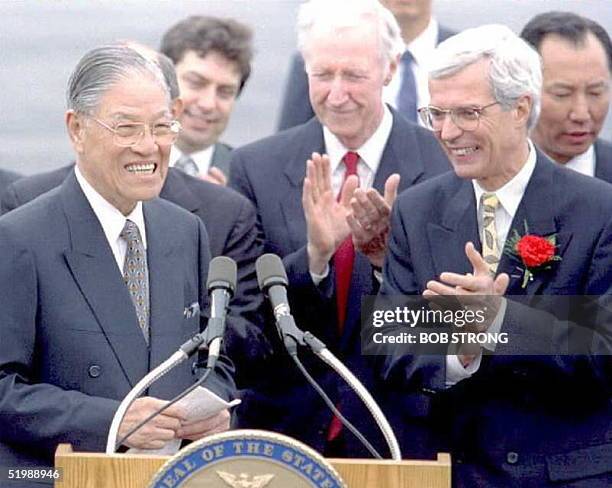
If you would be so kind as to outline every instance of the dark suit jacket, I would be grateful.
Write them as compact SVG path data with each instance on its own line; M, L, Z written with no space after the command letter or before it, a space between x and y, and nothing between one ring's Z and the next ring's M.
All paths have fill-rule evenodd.
M550 269L537 272L524 290L515 268L521 264L507 254L503 255L497 271L511 275L508 305L501 330L510 333L509 344L497 344L495 355L483 357L479 370L471 377L445 390L445 345L440 356L396 354L381 358L383 379L397 394L395 404L403 414L406 444L413 443L411 428L418 430L428 417L435 449L450 449L453 458L454 478L456 486L567 486L604 486L612 471L612 374L610 321L603 328L603 334L593 336L589 354L561 356L565 330L553 315L557 309L547 309L546 303L563 304L559 299L544 301L537 320L533 320L535 311L524 304L539 295L580 295L607 296L608 302L612 291L612 193L608 184L560 167L539 153L536 167L510 228L524 235L524 222L528 223L529 233L542 236L557 234L557 252L563 260L554 262ZM407 191L398 197L392 216L392 232L380 295L421 294L428 282L446 271L464 274L473 271L464 253L464 244L469 240L480 246L476 214L476 203L472 183L449 173ZM549 355L523 356L534 344L548 347Z
M69 442L79 450L103 451L111 420L119 402L146 373L174 353L180 345L200 330L199 317L184 317L184 309L197 300L205 310L208 303L206 280L210 256L206 230L199 219L167 201L156 199L143 204L147 233L151 308L150 319L150 347L145 344L130 296L101 226L72 173L61 186L0 219L0 281L1 285L0 302L3 318L0 325L0 459L3 466L49 466L58 443ZM149 395L169 400L195 381L199 374L187 360L150 387ZM233 395L232 365L224 356L207 386L226 398Z
M256 280L254 262L263 252L262 232L256 221L255 209L247 199L233 190L195 178L173 168L169 168L168 174L160 195L164 199L172 202L196 215L203 221L208 232L212 257L224 255L234 259L238 266L238 281L236 293L231 302L230 314L232 318L225 338L227 352L233 359L237 368L236 380L239 386L250 384L252 376L257 376L257 360L260 356L269 353L259 327L260 318L258 310L262 300ZM70 164L59 169L25 178L8 187L0 203L0 209L4 213L22 205L51 189L60 185L71 171L74 165Z
M303 57L299 53L295 53L292 58L284 95L281 107L281 111L278 126L279 131L287 129L301 124L309 120L315 115L310 102L308 78L305 69ZM457 33L455 33L441 26L439 28L438 43Z
M337 335L335 296L333 292L334 270L321 286L331 292L323 294L313 283L308 270L306 222L302 206L302 188L307 160L313 151L325 152L322 126L315 118L305 124L233 151L230 185L242 192L255 204L265 237L265 250L279 255L283 258L290 282L289 299L298 326L311 331L321 339L372 389L369 369L362 361L359 342L360 300L363 295L376 293L378 285L368 260L359 253L355 260L347 315L342 336ZM287 359L282 346L276 341L278 355L271 369L270 382L246 398L238 411L239 425L248 425L283 432L299 439L322 451L325 444L325 434L332 415ZM449 169L449 163L431 133L407 121L393 112L393 126L374 181L374 187L382 192L387 178L395 171L401 175L401 188L405 188ZM375 439L378 435L369 416L346 386L318 362L310 361L308 366L334 400L339 403L344 414L367 434L368 439ZM349 435L349 456L370 456ZM271 337L275 338L276 332L270 331Z
M229 176L229 172L231 156L232 147L222 142L219 142L215 144L213 153L211 161L211 167L216 167L220 169L226 176Z
M598 138L594 145L596 158L595 177L599 178L612 184L612 143Z
M14 181L20 178L19 174L6 170L0 169L0 198L1 198L6 188ZM2 213L0 210L0 216Z

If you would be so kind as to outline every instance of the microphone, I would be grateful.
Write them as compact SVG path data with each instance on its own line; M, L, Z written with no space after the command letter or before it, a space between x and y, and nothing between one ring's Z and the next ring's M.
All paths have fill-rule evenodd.
M154 417L184 396L199 384L203 383L213 369L219 356L225 327L225 322L228 304L234 292L237 279L237 267L234 260L220 255L209 262L209 271L206 286L211 299L211 316L205 330L199 333L181 345L173 355L147 374L137 383L123 400L114 415L107 440L106 453L110 454L114 453L120 444ZM133 428L117 443L117 436L120 424L126 412L136 398L153 383L196 352L204 343L209 346L209 351L206 372L200 380L170 402L149 416ZM199 316L200 310L198 302L192 304L184 310L183 315L187 317Z
M259 286L263 293L267 296L271 303L273 312L279 333L284 342L285 346L290 354L297 354L297 346L302 345L313 346L308 339L317 339L309 333L305 333L298 328L290 311L287 295L288 279L281 259L275 254L268 253L259 257L256 262L256 273ZM324 346L320 341L316 340L316 347Z
M209 348L207 367L213 369L219 355L225 329L226 316L229 302L233 295L236 287L237 275L237 266L235 261L229 257L219 256L212 259L209 266L209 272L207 282L208 293L211 298L211 315L204 333L204 340Z
M364 445L376 458L381 457L362 434L338 411L334 404L317 382L308 372L298 358L297 345L305 345L317 356L339 374L348 384L364 403L373 416L381 430L389 446L393 459L398 461L402 459L397 440L388 421L370 393L342 362L337 359L318 338L308 331L304 332L298 328L290 311L287 295L288 279L282 261L277 255L269 253L259 257L256 262L256 271L259 287L271 303L278 331L289 354L307 380L313 387L332 411L341 421Z

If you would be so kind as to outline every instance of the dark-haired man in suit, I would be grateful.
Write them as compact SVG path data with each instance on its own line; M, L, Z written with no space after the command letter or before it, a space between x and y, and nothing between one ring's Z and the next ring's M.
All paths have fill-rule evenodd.
M400 27L402 39L405 46L396 76L384 89L384 101L393 107L410 121L418 121L416 109L428 103L427 74L424 64L437 44L455 33L440 25L432 14L432 0L415 0L407 2L403 0L379 0L383 5L393 13ZM308 77L305 70L303 57L298 53L293 56L280 113L279 131L304 123L315 115L308 97Z
M536 16L526 24L520 36L537 49L542 58L543 70L542 108L538 122L531 134L536 145L555 161L589 176L594 176L612 183L612 144L598 137L609 110L612 85L612 43L606 30L595 21L569 12L547 12Z
M406 424L421 425L429 421L432 435L442 433L442 449L450 449L453 460L453 484L462 487L487 486L607 486L612 472L611 331L609 301L612 290L612 194L607 183L569 171L550 161L528 140L528 131L537 122L542 77L539 57L534 50L503 25L471 28L439 45L431 64L430 81L431 104L420 111L452 163L454 171L407 190L395 200L381 296L420 295L433 300L440 295L487 297L488 314L495 320L485 322L479 331L508 333L508 341L443 349L439 355L397 351L381 359L383 379L389 389L394 388ZM576 350L567 342L579 328L547 303L561 303L560 298L540 300L544 308L532 308L535 295L591 295L603 302L608 298L608 322L587 321L589 340ZM544 245L548 253L518 256L522 248L508 246L516 232Z
M407 121L382 102L382 87L391 82L403 47L398 24L392 14L377 2L363 1L348 2L315 0L303 4L300 11L299 43L310 80L310 98L317 116L304 124L236 150L233 155L230 183L254 203L264 232L266 250L282 256L291 282L289 292L293 312L299 326L314 332L367 384L373 388L369 369L359 352L361 296L377 292L378 282L375 273L382 264L389 210L398 188L408 187L449 169L448 162L429 131ZM369 455L353 436L343 431L314 391L285 359L280 349L277 361L271 368L273 380L245 398L238 415L242 424L283 432L308 443L316 449L329 455L361 457ZM360 402L344 383L319 364L308 361L312 371L346 416L364 430L367 438L376 441L380 435ZM352 199L356 195L372 204L371 223L365 225L366 234L352 237L347 220ZM380 234L377 246L366 247L367 234L376 230Z

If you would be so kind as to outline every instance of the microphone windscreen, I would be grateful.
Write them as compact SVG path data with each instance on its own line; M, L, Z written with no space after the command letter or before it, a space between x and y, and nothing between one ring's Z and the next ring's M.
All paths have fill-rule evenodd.
M209 291L214 288L229 288L232 292L236 289L237 275L237 266L234 260L225 256L217 256L210 261L207 282L207 288Z
M261 290L263 291L273 285L281 285L287 287L288 285L288 280L283 263L280 257L272 253L268 253L259 257L256 262L256 271L258 283Z

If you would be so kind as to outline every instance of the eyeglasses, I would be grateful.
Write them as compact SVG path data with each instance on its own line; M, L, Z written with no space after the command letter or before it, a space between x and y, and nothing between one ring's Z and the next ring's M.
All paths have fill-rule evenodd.
M113 141L117 146L126 147L133 147L141 142L145 134L145 130L149 130L152 137L158 145L172 145L176 140L181 129L181 125L178 121L174 120L170 122L161 122L153 124L141 123L121 123L111 127L95 117L90 117L96 122L103 127L113 133Z
M442 130L447 114L450 114L451 119L457 127L465 131L473 131L478 128L481 115L484 110L500 103L496 101L485 106L481 107L461 107L450 109L443 109L433 106L429 106L418 109L418 112L423 123L429 129L437 132Z

